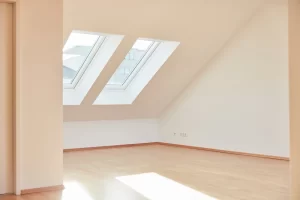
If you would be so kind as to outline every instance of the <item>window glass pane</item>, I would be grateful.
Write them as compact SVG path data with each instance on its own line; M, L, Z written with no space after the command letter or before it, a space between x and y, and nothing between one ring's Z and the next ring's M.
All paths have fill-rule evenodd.
M154 42L152 41L138 39L133 46L126 56L111 78L108 82L107 84L112 85L123 85L131 74L135 70L137 66L149 50L151 46L152 46Z
M85 33L72 32L69 37L63 49L63 82L69 84L71 84L82 67L84 63L100 36L98 35L87 34Z

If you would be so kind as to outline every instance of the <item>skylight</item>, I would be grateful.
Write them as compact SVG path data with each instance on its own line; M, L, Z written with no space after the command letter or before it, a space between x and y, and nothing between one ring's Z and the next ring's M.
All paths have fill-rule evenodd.
M137 97L149 82L168 59L178 46L181 43L174 41L166 41L142 38L138 38L125 57L125 58L114 73L104 88L100 93L97 98L92 105L121 105L132 104Z
M127 54L122 62L110 79L107 84L108 87L113 86L120 87L120 89L124 89L143 66L155 50L159 44L160 42L155 41L151 40L142 39L138 39L134 44L133 46Z
M103 33L99 33L82 31L74 30L70 35L63 49L63 105L80 105L99 76L109 60L125 36L119 35Z
M102 43L105 37L98 34L89 33L77 31L73 31L70 35L63 49L63 78L64 88L69 88L74 89L76 85L89 65Z

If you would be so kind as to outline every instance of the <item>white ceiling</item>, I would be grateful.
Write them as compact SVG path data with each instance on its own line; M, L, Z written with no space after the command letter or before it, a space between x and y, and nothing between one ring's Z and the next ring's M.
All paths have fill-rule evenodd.
M202 69L222 48L240 29L244 27L265 0L175 0L154 0L150 1L132 0L125 1L121 0L100 1L98 0L64 0L64 39L66 40L69 34L73 30L80 30L104 33L125 35L125 37L80 106L64 106L64 121L84 121L114 119L145 118L152 118L159 117L166 107L174 100ZM138 37L176 41L180 42L180 45L173 54L139 95L132 105L92 105L95 100L109 79L121 62Z

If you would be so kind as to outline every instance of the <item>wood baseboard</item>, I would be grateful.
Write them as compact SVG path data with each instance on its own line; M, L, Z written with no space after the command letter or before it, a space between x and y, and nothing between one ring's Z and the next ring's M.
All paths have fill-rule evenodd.
M166 143L162 142L158 142L158 144L166 146L178 147L183 148L193 149L197 150L208 151L222 153L232 154L237 155L247 156L263 158L279 160L289 161L290 159L287 157L274 156L259 154L248 153L232 151L224 150L215 149L209 148L199 147L191 146L176 144Z
M59 185L55 186L52 186L39 188L35 188L29 189L21 190L21 195L29 194L34 193L48 192L51 191L62 190L64 189L64 185Z
M152 142L150 143L146 143L130 144L118 145L108 146L92 147L82 148L68 149L64 149L64 152L87 151L92 150L106 149L115 148L134 147L137 146L158 145L160 145L176 147L192 149L205 151L209 151L214 152L231 154L238 155L255 157L271 159L288 161L291 160L287 157L274 156L259 154L248 153L232 151L215 149L209 148L199 147L184 145L168 143L160 142Z
M119 148L130 147L143 146L159 144L159 142L151 142L149 143L144 143L130 144L118 145L106 146L92 147L80 148L68 149L64 149L63 152L69 152L82 151L97 150L102 149Z

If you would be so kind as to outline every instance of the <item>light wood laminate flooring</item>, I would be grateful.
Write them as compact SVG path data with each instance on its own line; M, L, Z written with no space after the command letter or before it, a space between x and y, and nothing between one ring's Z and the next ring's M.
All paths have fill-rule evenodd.
M0 196L0 200L180 200L288 200L289 184L289 162L283 161L227 154L159 145L148 145L150 146L129 147L64 153L64 184L66 188L64 191L60 191L40 193L24 195L19 197L13 196Z

